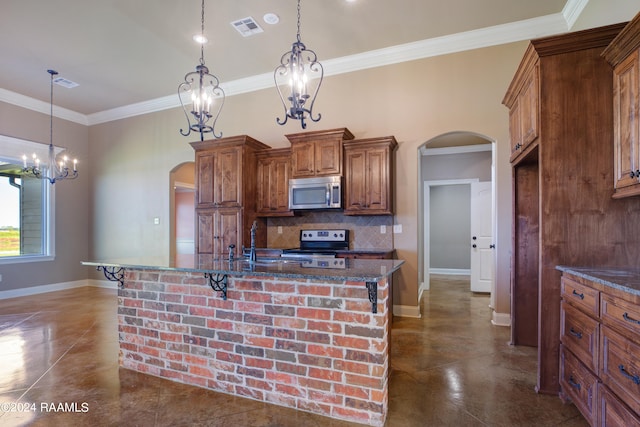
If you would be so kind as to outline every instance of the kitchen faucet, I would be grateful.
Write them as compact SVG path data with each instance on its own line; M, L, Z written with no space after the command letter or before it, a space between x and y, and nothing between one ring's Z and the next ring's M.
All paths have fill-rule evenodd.
M243 246L242 248L243 256L248 258L250 262L255 262L256 260L256 249L255 242L257 226L257 221L253 221L252 228L251 226L250 232L251 240L249 252L247 252L246 248Z

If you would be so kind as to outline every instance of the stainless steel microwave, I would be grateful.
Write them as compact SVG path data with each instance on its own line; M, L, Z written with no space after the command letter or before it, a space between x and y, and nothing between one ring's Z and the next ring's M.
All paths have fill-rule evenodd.
M289 179L289 209L294 210L323 209L337 209L342 207L342 176L328 176L324 177Z

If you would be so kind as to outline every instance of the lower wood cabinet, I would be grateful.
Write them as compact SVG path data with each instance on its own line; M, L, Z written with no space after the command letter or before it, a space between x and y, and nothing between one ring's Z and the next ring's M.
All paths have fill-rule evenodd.
M229 251L228 249L230 245L235 245L235 252L238 253L242 244L243 216L241 208L220 208L216 209L196 209L196 253L200 256L211 256L215 258L227 258Z
M584 278L564 273L561 284L560 369L560 394L563 399L572 401L592 426L640 426L640 297Z

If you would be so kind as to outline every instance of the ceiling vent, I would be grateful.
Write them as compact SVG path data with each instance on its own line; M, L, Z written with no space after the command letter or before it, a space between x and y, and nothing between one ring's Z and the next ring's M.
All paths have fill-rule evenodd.
M230 23L243 37L248 37L263 32L263 30L258 24L252 17L248 17Z
M53 83L69 89L72 88L79 86L79 84L62 77L58 77L54 79L53 78Z

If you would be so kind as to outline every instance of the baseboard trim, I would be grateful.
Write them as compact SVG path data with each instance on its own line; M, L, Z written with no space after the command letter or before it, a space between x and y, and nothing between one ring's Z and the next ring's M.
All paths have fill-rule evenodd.
M420 307L421 306L393 305L393 315L396 316L402 317L421 318Z
M492 317L491 323L495 326L499 326L510 327L511 325L511 318L510 313L499 313L494 311Z
M70 282L64 282L53 284L37 286L8 290L4 291L0 291L0 300L35 295L39 294L86 287L96 287L113 289L117 289L117 284L112 282L107 281L87 279L88 280L81 280Z
M468 269L457 269L435 268L430 268L429 270L429 274L448 275L463 275L470 276L472 270Z

